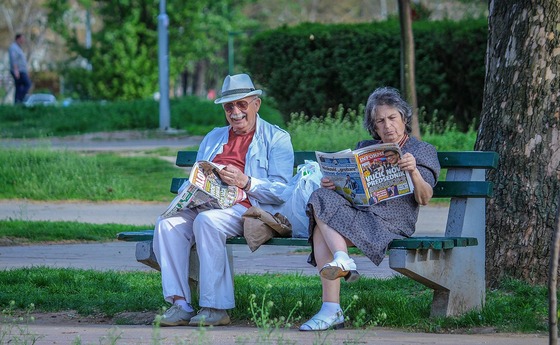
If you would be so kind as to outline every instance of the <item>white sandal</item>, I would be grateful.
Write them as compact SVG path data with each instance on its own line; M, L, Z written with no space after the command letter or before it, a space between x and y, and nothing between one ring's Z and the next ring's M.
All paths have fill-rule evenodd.
M356 269L356 265L353 259L348 259L350 260L344 262L335 260L331 262L324 265L319 272L322 277L329 280L335 280L342 277L348 282L353 282L357 281L360 277L360 275Z
M300 326L299 331L322 331L330 329L337 329L344 328L344 317L341 310L330 316L325 316L318 313L309 320Z

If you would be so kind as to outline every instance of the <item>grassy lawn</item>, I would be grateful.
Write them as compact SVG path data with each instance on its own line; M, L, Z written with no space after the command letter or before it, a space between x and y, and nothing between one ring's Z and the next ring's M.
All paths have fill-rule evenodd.
M545 332L547 328L547 289L543 287L531 287L516 281L506 281L499 289L489 291L484 309L480 311L473 311L456 318L429 318L431 291L408 278L395 277L390 279L363 278L352 284L342 283L342 302L349 325L358 328L373 326L395 327L417 331L436 332L464 332L477 327L493 327L499 332ZM0 271L0 279L3 283L0 304L2 309L27 310L31 304L34 312L52 312L72 310L83 316L94 315L111 317L123 312L160 312L165 305L161 297L160 272L101 272L90 270L43 268L38 267ZM283 322L298 325L313 315L320 307L320 282L318 276L305 276L294 274L235 275L236 298L237 306L230 313L234 322L258 324L263 320L263 310L269 320L285 318Z

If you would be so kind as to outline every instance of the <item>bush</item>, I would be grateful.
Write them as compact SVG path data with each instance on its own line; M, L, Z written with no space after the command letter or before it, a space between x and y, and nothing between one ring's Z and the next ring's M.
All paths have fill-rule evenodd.
M159 128L159 104L153 100L139 100L135 101L101 102L77 102L65 107L52 106L31 108L10 106L0 106L0 137L7 138L30 138L72 135L105 131L128 130L146 130ZM170 103L171 119L171 127L184 130L190 135L203 135L215 127L224 126L226 122L222 108L211 101L192 96L182 98L172 99ZM259 113L269 122L285 127L283 120L278 111L267 104L268 100L264 99Z
M249 58L244 62L253 78L264 85L269 93L277 102L284 118L288 122L290 114L302 112L310 117L321 116L343 104L344 108L358 109L359 105L365 103L370 93L379 86L400 87L400 27L396 20L366 24L341 25L305 24L289 28L285 27L261 33L254 38L245 56L249 57L259 56L259 59ZM485 58L487 35L487 24L485 20L470 20L459 22L444 21L438 22L415 22L413 26L415 42L417 95L419 107L423 107L430 115L437 114L437 120L445 121L452 116L459 129L466 130L473 122L477 123L481 111L485 70Z

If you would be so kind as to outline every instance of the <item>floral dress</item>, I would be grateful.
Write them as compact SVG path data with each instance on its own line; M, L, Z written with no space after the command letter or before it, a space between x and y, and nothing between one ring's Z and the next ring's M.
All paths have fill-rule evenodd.
M316 224L314 215L350 241L366 255L374 264L378 265L382 262L389 244L393 239L408 237L414 233L419 211L419 205L414 198L414 194L410 194L378 203L372 206L356 208L348 201L333 190L320 188L313 192L309 199L306 212L310 220L309 225L309 240L313 249L307 261L316 267L313 248L312 233ZM401 148L403 153L411 153L416 159L417 167L424 180L434 187L440 172L440 167L435 147L411 136ZM380 141L370 140L358 143L357 148L380 143Z

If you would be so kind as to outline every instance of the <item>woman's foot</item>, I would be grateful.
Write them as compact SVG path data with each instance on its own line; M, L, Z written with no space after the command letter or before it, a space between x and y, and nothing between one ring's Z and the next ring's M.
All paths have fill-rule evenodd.
M320 271L320 275L324 278L330 280L335 280L339 278L344 278L348 282L353 282L358 280L360 276L356 269L356 265L353 259L349 258L347 260L336 258L332 262L325 264Z
M327 315L322 313L321 311L315 315L309 320L300 326L299 331L321 331L331 329L339 329L344 327L344 318L342 310L340 310L335 313L331 315Z

